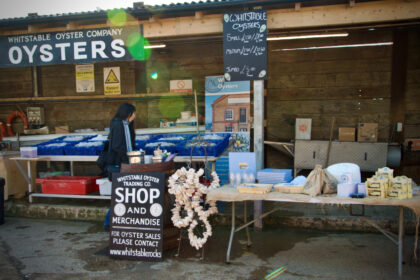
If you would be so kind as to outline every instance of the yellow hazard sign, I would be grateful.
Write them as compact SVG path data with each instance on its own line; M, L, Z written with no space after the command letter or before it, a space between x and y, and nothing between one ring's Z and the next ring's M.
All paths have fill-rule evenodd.
M111 68L111 70L108 75L108 76L105 81L105 83L119 83L119 79L116 76L113 70Z
M106 95L110 95L121 94L120 75L120 67L104 67L104 94Z

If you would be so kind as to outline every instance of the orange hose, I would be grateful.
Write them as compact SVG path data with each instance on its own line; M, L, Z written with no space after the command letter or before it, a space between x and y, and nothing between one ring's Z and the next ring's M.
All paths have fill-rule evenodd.
M16 135L13 130L12 128L12 124L13 120L17 117L20 117L22 120L24 124L24 129L27 129L28 127L28 120L25 114L19 111L13 111L8 117L6 122L7 126L7 131L9 136L14 136Z

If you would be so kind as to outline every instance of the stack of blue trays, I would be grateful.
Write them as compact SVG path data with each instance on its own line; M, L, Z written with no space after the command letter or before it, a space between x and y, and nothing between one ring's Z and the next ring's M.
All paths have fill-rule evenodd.
M292 174L292 170L290 169L278 169L266 168L268 169L263 169L257 172L257 178L259 183L264 184L290 183L293 179Z

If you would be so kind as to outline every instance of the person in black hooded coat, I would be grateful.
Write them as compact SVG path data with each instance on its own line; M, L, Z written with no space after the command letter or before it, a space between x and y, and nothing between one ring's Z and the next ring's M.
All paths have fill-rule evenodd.
M114 117L110 122L110 131L108 139L110 140L111 147L111 155L109 165L120 167L121 163L129 163L127 152L135 150L135 135L134 124L135 114L136 108L132 105L128 103L122 103L118 109Z
M112 172L119 172L121 163L129 163L127 152L133 151L135 148L135 132L134 128L135 108L133 105L126 103L122 103L118 109L114 117L110 123L110 130L108 138L110 142L110 152L111 154L107 162L108 163L107 170L109 178L112 181ZM110 226L110 210L107 211L104 222L104 226L105 230L109 230Z

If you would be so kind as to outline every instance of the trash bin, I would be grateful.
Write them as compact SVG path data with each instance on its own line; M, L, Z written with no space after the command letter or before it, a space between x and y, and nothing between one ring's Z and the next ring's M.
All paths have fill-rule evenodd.
M4 222L4 192L5 180L4 178L0 178L0 224L1 226Z

